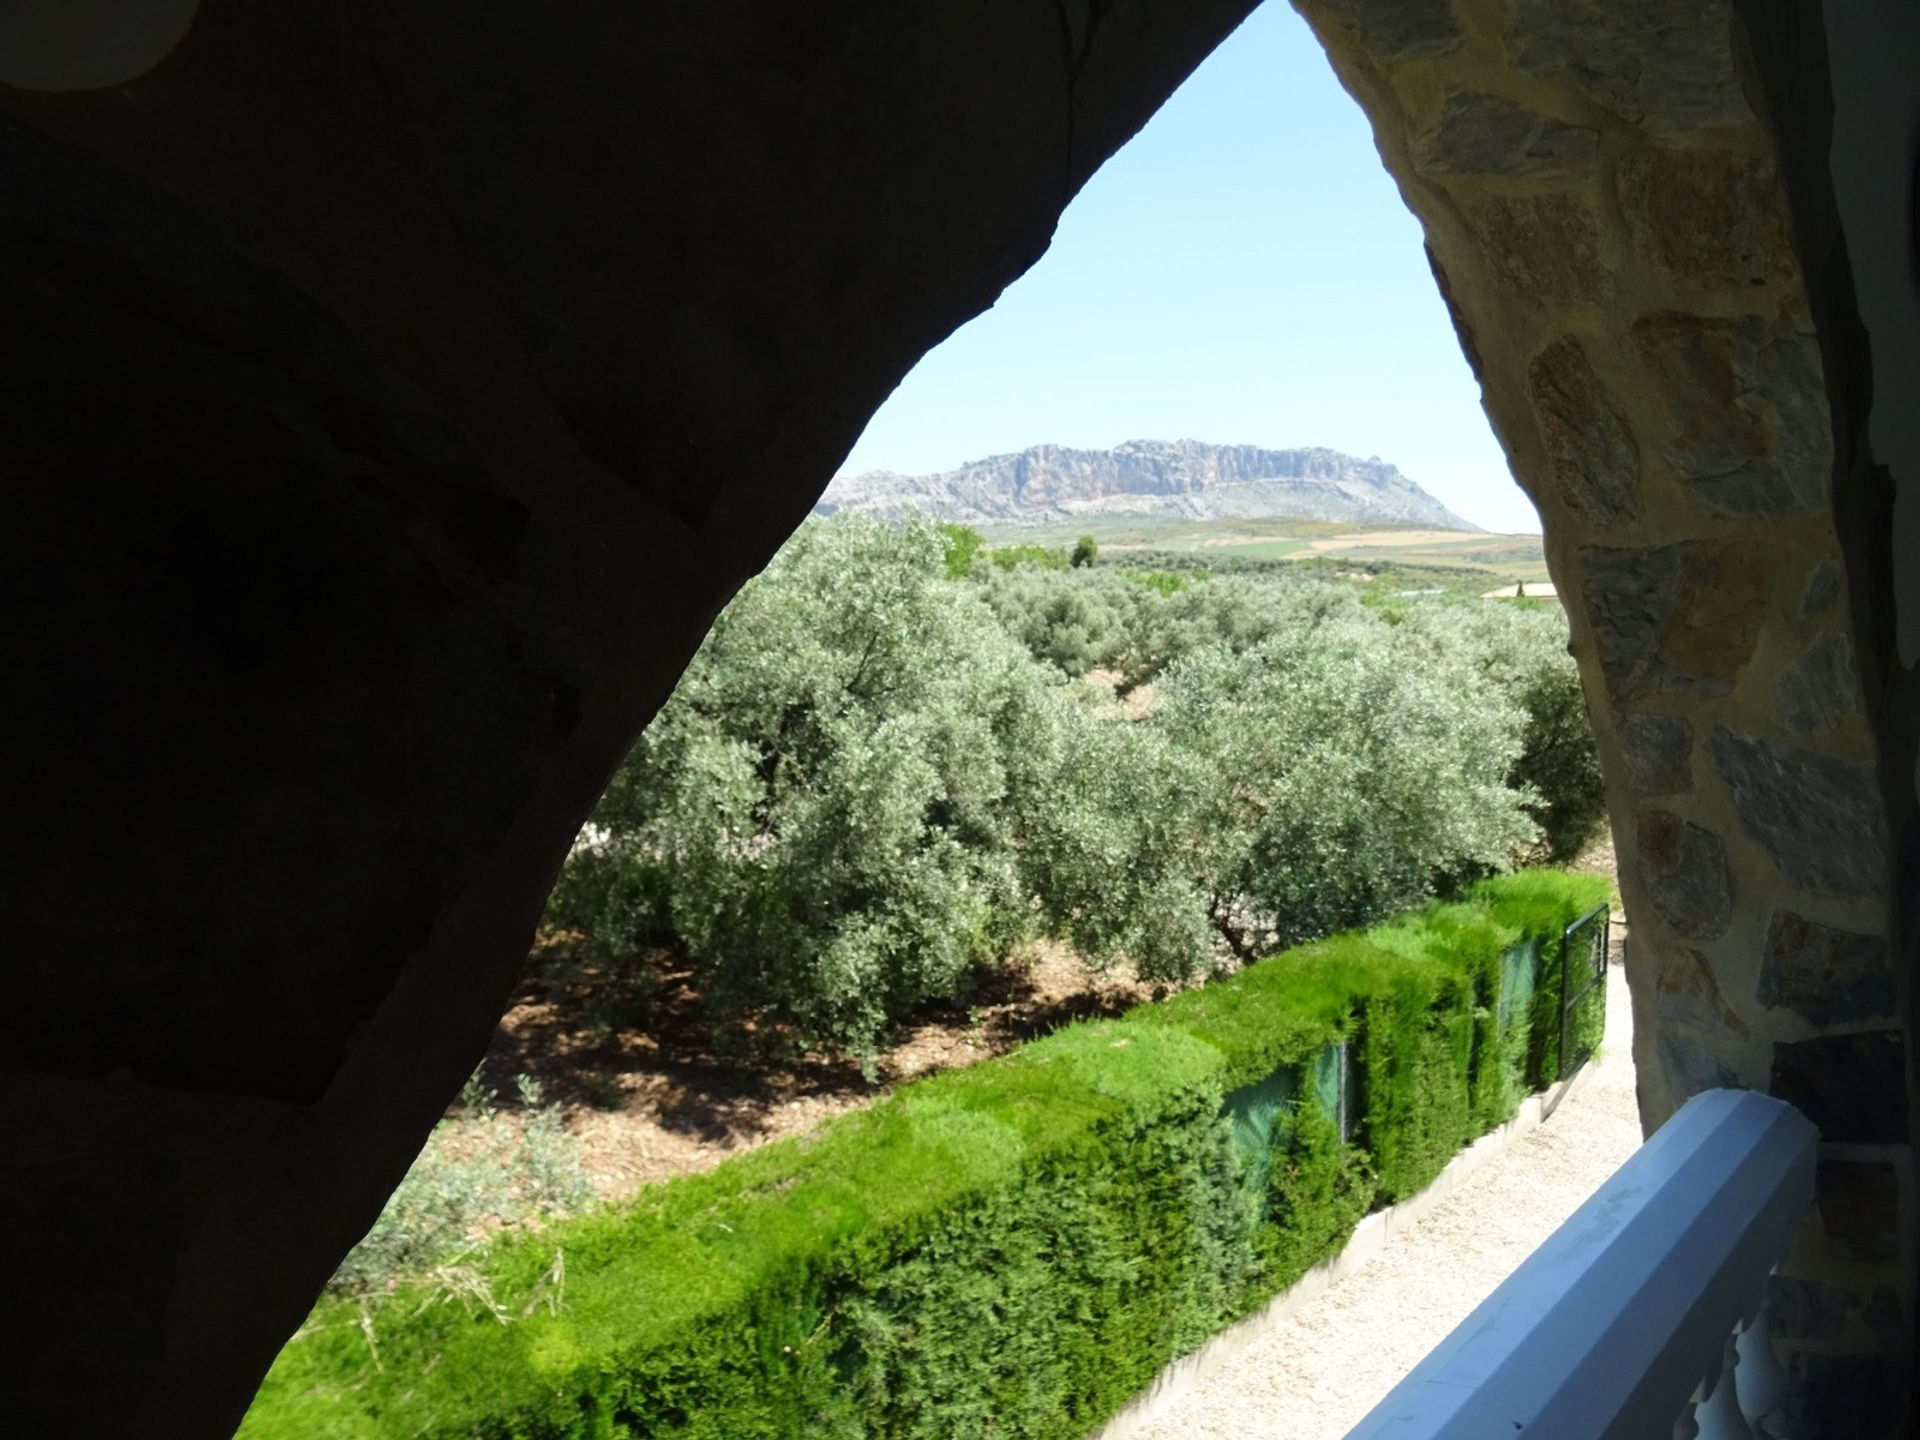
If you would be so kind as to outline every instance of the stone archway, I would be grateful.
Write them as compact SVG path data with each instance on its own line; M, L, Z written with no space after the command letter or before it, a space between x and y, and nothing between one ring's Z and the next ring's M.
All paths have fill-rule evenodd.
M1643 1123L1652 1129L1692 1092L1722 1084L1773 1090L1814 1117L1825 1138L1818 1205L1778 1283L1802 1435L1866 1431L1902 1372L1910 1291L1897 1220L1908 1175L1906 1011L1893 960L1892 850L1877 705L1887 595L1868 513L1880 488L1848 412L1849 364L1832 297L1834 254L1814 249L1825 161L1818 145L1783 146L1781 125L1806 124L1826 80L1817 29L1717 0L1296 0L1373 124L1381 156L1426 230L1431 264L1515 474L1537 502L1602 752L1633 942L1629 955ZM1767 61L1798 41L1791 83Z
M13 1144L0 1171L3 1266L32 1311L31 1344L9 1354L4 1412L28 1430L197 1437L221 1433L337 1258L365 1227L487 1038L556 864L598 790L727 596L798 521L874 406L909 365L1034 261L1071 194L1252 6L1249 0L680 5L200 0L187 35L106 72L0 54L1 533L0 723L21 761L0 817L0 918L20 976L0 1098ZM1819 16L1786 1L1303 0L1416 213L1513 465L1537 495L1595 709L1641 948L1631 976L1647 1033L1650 1121L1692 1088L1729 1079L1790 1094L1828 1129L1821 1203L1782 1289L1805 1396L1868 1395L1904 1332L1911 1216L1905 1032L1907 918L1889 901L1890 841L1911 826L1915 707L1890 656L1883 504L1862 430L1869 381L1825 164Z

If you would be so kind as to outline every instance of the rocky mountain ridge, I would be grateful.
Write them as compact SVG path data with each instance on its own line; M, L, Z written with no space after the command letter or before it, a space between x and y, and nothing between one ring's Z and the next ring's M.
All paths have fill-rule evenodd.
M1136 440L1106 450L1043 445L967 463L952 471L924 476L879 470L835 478L813 510L817 515L855 509L894 519L913 509L962 523L1008 525L1056 523L1082 517L1118 515L1195 519L1295 518L1368 523L1402 523L1463 530L1479 529L1448 509L1387 462L1316 447L1276 450L1199 442Z

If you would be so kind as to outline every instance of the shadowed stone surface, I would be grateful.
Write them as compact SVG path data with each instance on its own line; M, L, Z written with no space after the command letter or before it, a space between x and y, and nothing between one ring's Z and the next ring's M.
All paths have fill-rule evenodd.
M1765 1007L1785 1006L1817 1025L1841 1024L1889 1017L1895 1006L1894 979L1884 940L1827 926L1785 910L1773 915L1766 938L1756 999Z
M1683 134L1707 127L1743 123L1753 119L1730 62L1732 14L1725 0L1515 0L1509 11L1507 45L1520 69L1547 77L1564 78L1627 119L1658 134Z
M1786 1367L1788 1385L1785 1423L1795 1440L1858 1440L1864 1436L1899 1434L1901 1407L1900 1390L1907 1374L1900 1357L1884 1354L1852 1355L1797 1351L1789 1357Z
M264 1370L347 1248L365 1232L489 1037L522 968L544 896L581 820L725 602L803 517L873 411L924 352L986 306L1045 251L1064 204L1250 7L1251 0L1155 0L1028 6L737 3L719 6L395 0L371 7L213 0L165 63L109 92L44 96L0 85L0 439L7 473L0 489L0 725L15 755L0 830L0 929L17 957L1 1098L13 1143L0 1184L0 1270L40 1291L31 1344L12 1353L0 1410L18 1433L188 1440L230 1434Z
M1839 567L1831 561L1823 561L1810 573L1801 597L1799 612L1802 618L1812 618L1825 612L1840 595L1842 577Z
M1707 957L1697 950L1679 946L1663 945L1658 947L1659 965L1656 981L1656 1007L1662 1015L1706 1031L1723 1030L1739 1038L1746 1038L1750 1028L1726 1004Z
M1817 350L1789 324L1750 315L1734 321L1671 313L1644 318L1634 326L1634 340L1660 378L1668 406L1668 430L1660 450L1702 505L1718 515L1746 518L1805 514L1825 503L1832 459Z
M1320 0L1318 8L1353 32L1366 49L1383 60L1442 54L1458 44L1462 34L1450 0Z
M1839 1336L1862 1308L1860 1297L1852 1290L1817 1280L1776 1274L1768 1279L1769 1323L1775 1337L1784 1340L1804 1339L1825 1340Z
M1430 244L1423 244L1423 249L1437 288L1445 305L1464 359L1477 383L1484 384L1483 361L1474 339L1472 329L1456 298L1447 272Z
M123 83L145 73L165 58L186 34L199 7L199 0L18 0L0 8L0 85L57 92L90 90Z
M1769 1092L1795 1105L1819 1127L1827 1142L1892 1143L1907 1139L1904 1035L1899 1030L1825 1036L1774 1045Z
M1899 1187L1895 1166L1881 1161L1821 1160L1816 1175L1817 1211L1821 1226L1830 1243L1849 1259L1865 1261L1889 1258L1899 1252L1898 1213Z
M1768 586L1765 550L1740 543L1690 541L1651 549L1584 547L1578 551L1587 605L1610 698L1618 704L1645 695L1726 695L1753 654Z
M1427 174L1475 174L1554 178L1577 177L1592 172L1599 139L1595 131L1535 112L1505 97L1470 90L1448 95L1434 124L1414 142L1415 166Z
M1861 1319L1869 1333L1881 1340L1895 1342L1904 1338L1905 1325L1898 1294L1892 1289L1884 1286L1876 1288L1861 1313Z
M1567 336L1548 346L1530 362L1527 374L1528 390L1545 442L1552 480L1565 504L1598 527L1605 528L1639 517L1639 454L1623 409L1607 391L1578 340Z
M1651 259L1673 281L1684 288L1704 289L1789 281L1796 270L1776 168L1770 160L1736 155L1717 149L1662 149L1624 159L1616 176L1616 190L1635 253Z
M1785 728L1804 734L1828 729L1857 708L1858 682L1851 643L1843 636L1828 634L1815 642L1777 677L1771 689L1775 719Z
M40 1244L9 1251L8 1282L35 1297L32 1323L15 1327L7 1366L9 1399L15 1397L18 1380L63 1372L72 1364L67 1352L76 1335L114 1353L110 1365L133 1374L147 1373L163 1360L166 1340L165 1305L174 1285L173 1264L179 1241L181 1180L177 1158L161 1153L136 1151L122 1156L74 1157L62 1163L0 1166L0 1223L8 1235L83 1237L85 1244ZM136 1183L147 1204L128 1215L116 1201L122 1186ZM57 1425L33 1434L133 1434L113 1430L79 1431ZM71 1411L85 1413L85 1398L68 1396Z
M1656 1049L1664 1078L1676 1106L1691 1096L1707 1089L1736 1087L1740 1084L1738 1075L1724 1059L1706 1048L1691 1031L1671 1020L1658 1028Z
M1731 790L1746 832L1763 846L1789 881L1811 890L1846 895L1871 895L1884 891L1887 841L1877 782L1871 767L1721 729L1710 742L1717 771Z
M1642 815L1637 826L1644 885L1654 909L1677 933L1690 939L1711 940L1725 932L1731 914L1732 893L1725 848L1720 839L1709 831L1668 812L1654 811Z
M1639 798L1690 792L1693 788L1691 757L1693 734L1691 725L1683 718L1661 714L1629 713L1616 718L1617 733L1628 763L1627 788Z

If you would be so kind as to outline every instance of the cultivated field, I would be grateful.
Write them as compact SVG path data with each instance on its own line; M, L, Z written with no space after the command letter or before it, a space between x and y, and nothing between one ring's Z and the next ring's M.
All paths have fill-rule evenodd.
M1030 543L1053 547L1069 545L1081 534L1092 534L1108 558L1123 563L1152 563L1156 557L1180 557L1212 563L1290 561L1315 563L1317 568L1338 573L1343 561L1357 578L1401 577L1402 572L1434 571L1431 582L1451 588L1484 590L1495 584L1519 581L1532 585L1549 579L1539 536L1289 519L1245 520L1169 520L1150 517L1089 517L1074 524L1033 527L982 527L989 545ZM1411 582L1426 578L1416 573L1403 577Z

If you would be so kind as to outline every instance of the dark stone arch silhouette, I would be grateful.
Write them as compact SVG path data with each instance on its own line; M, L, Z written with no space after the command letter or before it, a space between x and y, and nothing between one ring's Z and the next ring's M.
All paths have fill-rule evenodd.
M0 1248L32 1329L8 1360L7 1413L28 1429L167 1437L224 1435L336 1260L365 1227L488 1038L559 858L605 778L727 598L799 520L871 412L909 366L1041 255L1062 206L1246 12L1251 0L710 6L424 0L318 7L208 0L164 61L107 90L0 92L0 590L0 726L14 743L0 842L0 904L15 977ZM1828 89L1817 15L1760 0L1302 0L1414 211L1514 470L1540 503L1599 729L1640 949L1632 963L1650 1121L1701 1083L1772 1085L1829 1127L1821 1210L1785 1282L1814 1344L1792 1362L1806 1396L1870 1392L1905 1339L1913 1205L1906 1130L1909 925L1889 877L1912 820L1913 704L1892 640L1886 489L1864 431L1873 381L1819 132ZM1705 855L1731 876L1725 917L1699 901Z

